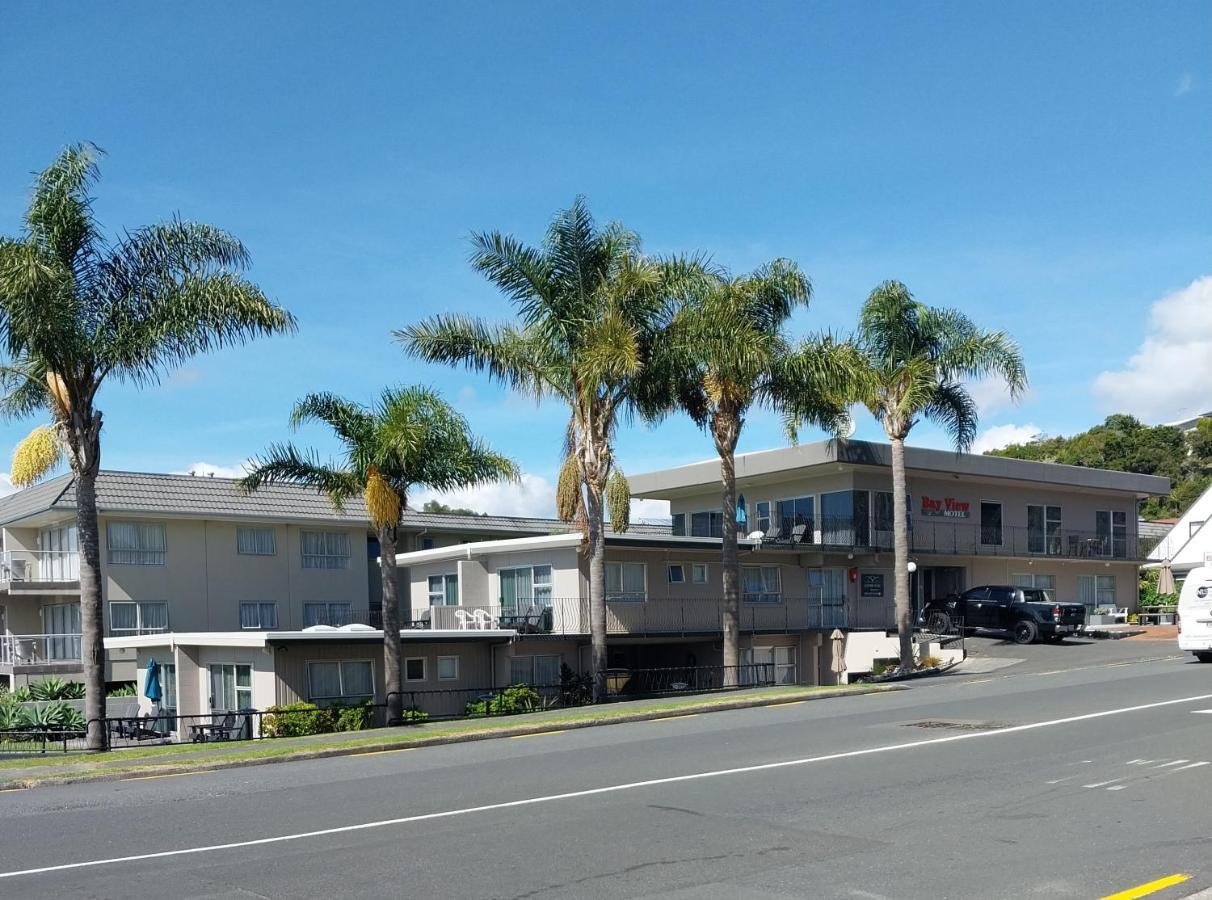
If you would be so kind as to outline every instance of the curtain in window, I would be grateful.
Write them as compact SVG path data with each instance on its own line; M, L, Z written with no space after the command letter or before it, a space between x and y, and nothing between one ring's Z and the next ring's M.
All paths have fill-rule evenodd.
M110 608L111 630L116 633L121 632L133 632L137 630L138 624L137 604L129 602L112 602Z
M1087 575L1079 575L1077 580L1078 582L1078 601L1084 605L1091 608L1097 606L1097 591L1095 577Z
M539 655L534 657L534 684L541 686L551 686L560 684L560 657L556 655Z
M341 663L343 696L350 697L372 697L374 692L372 663L368 660L356 660Z
M622 579L621 568L619 564L610 564L608 563L605 568L605 589L608 596L614 594L616 595L622 592Z
M246 603L240 605L240 627L246 629L255 629L260 627L259 606L253 603Z
M533 594L535 602L547 607L551 607L552 591L552 566L537 566L532 569L533 587Z
M308 690L310 699L318 699L335 698L341 696L341 680L340 666L339 662L310 662L308 666Z
M263 628L273 629L278 627L277 605L272 603L262 603L259 610L260 620L260 626Z
M348 567L350 554L349 536L342 532L318 532L302 531L301 535L303 562L305 568L335 569Z
M304 627L309 627L322 624L327 624L326 620L326 604L318 603L306 603L304 606Z
M223 711L236 710L237 706L235 674L235 667L230 665L212 664L210 668L211 678L211 709L215 711Z
M640 599L644 597L645 590L645 571L642 563L624 563L622 569L622 585L624 594L635 595Z
M242 527L237 529L237 552L246 555L274 555L276 551L275 536L272 528L249 527Z
M510 684L532 684L534 669L532 656L522 656L511 658Z
M167 603L158 602L154 603L139 603L139 614L141 619L140 628L145 632L151 632L166 631L168 626Z

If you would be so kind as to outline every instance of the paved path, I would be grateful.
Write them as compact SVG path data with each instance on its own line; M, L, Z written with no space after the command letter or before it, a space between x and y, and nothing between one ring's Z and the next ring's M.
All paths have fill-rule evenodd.
M1208 807L1212 798L1212 669L1185 658L1139 661L1106 649L1067 660L1081 665L1066 671L1021 664L982 678L939 679L908 691L393 753L168 778L49 788L0 795L0 874L43 869L0 879L0 897L442 897L905 898L1098 897L1181 873L1192 879L1156 890L1163 900L1212 887Z

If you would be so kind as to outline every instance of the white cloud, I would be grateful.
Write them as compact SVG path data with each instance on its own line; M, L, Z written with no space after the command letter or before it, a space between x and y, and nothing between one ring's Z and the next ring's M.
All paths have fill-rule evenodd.
M440 493L426 490L418 491L409 497L410 508L419 509L428 500L436 500L450 506L467 508L483 513L510 516L555 517L555 488L553 483L541 476L523 473L519 482L502 482Z
M1176 86L1174 94L1177 98L1183 96L1191 92L1194 87L1194 77L1192 73L1184 73L1180 78Z
M1003 380L995 378L979 379L965 385L968 392L976 403L981 416L989 416L1019 404L1025 397L1021 394L1018 400L1012 398Z
M1040 434L1042 430L1034 424L1019 425L1005 424L991 427L979 434L973 445L972 452L980 454L987 451L1000 449L1012 444L1019 444L1028 442Z
M198 476L209 476L225 478L241 478L249 472L251 460L246 460L233 466L218 465L202 461L193 463L183 470L174 470L171 474L192 474Z
M1108 411L1128 413L1148 421L1168 421L1207 411L1212 404L1209 387L1212 382L1212 276L1202 276L1183 289L1164 296L1153 303L1149 315L1148 331L1139 348L1121 369L1101 372L1091 387Z

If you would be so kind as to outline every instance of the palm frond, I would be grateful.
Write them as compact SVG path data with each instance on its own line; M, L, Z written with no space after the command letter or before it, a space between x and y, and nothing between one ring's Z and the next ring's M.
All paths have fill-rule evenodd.
M76 271L80 268L81 258L89 256L99 233L93 215L89 190L99 176L97 161L102 151L90 143L81 143L66 147L54 162L39 174L25 218L26 229L35 244L49 257L54 259L67 270Z
M922 410L925 417L944 428L952 439L958 452L969 452L976 437L979 418L979 411L974 400L961 384L954 382L944 382L936 386L932 400Z
M314 451L303 451L288 443L272 444L263 455L252 460L249 473L237 483L241 490L247 493L253 492L264 486L282 483L292 484L312 488L328 497L335 509L340 511L348 500L361 495L364 485L353 473L330 464L322 464Z
M320 421L330 426L339 438L347 445L369 443L373 440L375 428L375 418L363 407L329 392L318 392L309 394L297 401L290 415L289 423L291 428L297 428L307 422Z

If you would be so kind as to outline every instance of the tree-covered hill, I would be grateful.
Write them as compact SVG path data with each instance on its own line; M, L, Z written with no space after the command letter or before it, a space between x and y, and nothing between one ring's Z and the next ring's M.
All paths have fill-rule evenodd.
M993 455L1162 476L1172 479L1172 491L1167 497L1150 499L1142 505L1141 515L1149 519L1181 515L1212 482L1212 419L1202 419L1195 430L1185 434L1178 428L1167 426L1148 426L1129 415L1112 415L1101 424L1071 437L1039 435L1030 442L1012 445L987 453Z

